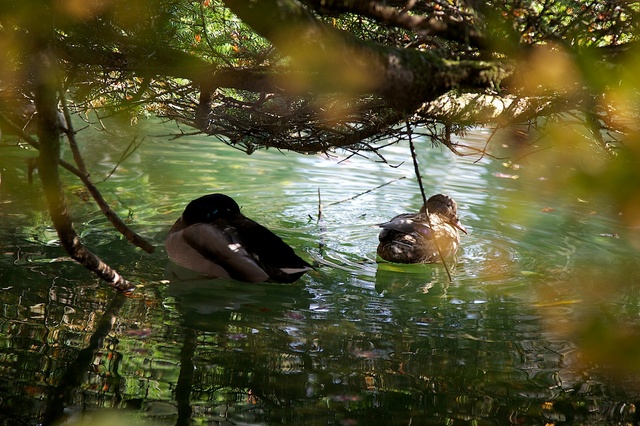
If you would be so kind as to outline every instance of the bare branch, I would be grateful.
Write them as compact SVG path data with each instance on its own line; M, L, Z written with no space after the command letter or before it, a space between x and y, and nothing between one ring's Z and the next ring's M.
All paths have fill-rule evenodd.
M71 117L64 96L60 93L60 97L63 108L66 124L65 132L68 140L77 166L81 173L80 178L98 206L114 227L119 232L130 242L136 246L141 248L148 253L154 252L154 247L141 236L129 228L111 208L106 201L93 182L87 170L76 140L71 121Z
M58 119L56 89L51 77L56 73L55 60L45 49L34 52L33 63L39 63L35 80L35 101L38 114L38 135L40 151L39 164L39 172L52 221L63 246L73 259L109 283L116 289L122 291L132 291L134 286L85 247L75 230L67 209L62 185L58 172L60 149L60 131Z

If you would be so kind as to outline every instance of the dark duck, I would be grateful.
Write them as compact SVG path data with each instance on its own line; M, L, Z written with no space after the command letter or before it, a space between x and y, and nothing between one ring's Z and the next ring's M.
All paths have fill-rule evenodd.
M230 278L247 282L260 282L267 281L289 283L296 281L306 272L312 269L311 265L295 254L294 250L270 230L243 215L237 203L231 198L222 194L212 194L201 197L190 202L179 219L175 222L168 235L165 243L168 256L176 264L209 276L219 278Z
M384 223L377 225L383 228L379 236L378 254L381 258L390 262L401 263L431 263L440 262L441 258L437 248L444 259L454 256L458 249L460 240L458 230L468 233L457 217L457 203L451 198L442 194L438 194L429 198L418 214L401 214Z

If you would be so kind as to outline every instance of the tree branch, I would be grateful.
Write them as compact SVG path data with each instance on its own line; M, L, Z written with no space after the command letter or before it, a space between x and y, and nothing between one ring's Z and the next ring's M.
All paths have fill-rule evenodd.
M55 60L46 48L41 48L32 53L33 68L35 73L35 86L34 91L36 108L38 112L37 132L39 140L40 153L39 160L39 173L44 190L51 218L62 245L74 260L93 272L102 279L109 282L115 289L122 291L132 291L135 287L84 246L75 230L67 209L63 189L58 170L60 150L60 145L56 90L57 85Z
M388 26L393 26L414 32L423 37L439 37L449 40L466 43L478 47L483 47L485 43L483 34L474 27L472 21L461 16L457 17L444 13L435 14L435 10L431 11L431 15L427 16L417 13L409 14L406 7L398 8L391 5L373 0L307 0L304 2L319 10L328 10L332 12L349 12L373 19ZM460 10L454 11L460 16Z
M360 40L352 35L340 31L317 20L303 7L291 0L264 0L257 2L246 0L225 0L225 4L241 19L259 34L266 38L285 54L291 57L308 77L308 91L334 91L338 93L355 94L371 93L382 96L389 105L403 111L411 111L424 102L430 101L454 88L467 86L493 88L511 72L499 62L465 61L447 61L434 52L384 46Z
M86 167L75 138L75 132L72 127L71 118L64 96L60 93L60 97L63 108L66 124L65 132L71 148L75 162L80 172L79 176L82 181L103 213L108 219L117 231L121 233L129 242L149 253L154 252L154 247L141 236L129 228L110 207L91 179Z
M109 206L95 185L90 178L76 144L73 130L66 128L64 133L73 135L75 150L72 146L76 163L79 161L79 168L58 157L58 164L73 174L81 180L103 213L117 230L131 243L149 253L154 252L154 247L142 237L129 228ZM41 150L41 144L28 134L19 126L14 123L7 115L0 111L0 121L3 125L29 144L36 149ZM70 115L65 106L65 121L70 124Z

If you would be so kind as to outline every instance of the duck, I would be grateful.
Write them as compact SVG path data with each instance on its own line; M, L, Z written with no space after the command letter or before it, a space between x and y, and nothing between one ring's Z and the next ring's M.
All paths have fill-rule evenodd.
M467 234L466 228L461 224L457 214L457 203L449 196L442 194L437 194L430 197L418 213L408 213L397 215L387 222L378 224L382 229L379 235L379 244L376 251L379 257L387 261L397 263L436 263L454 256L459 248L460 241L459 230Z
M213 278L228 278L251 283L268 281L272 282L291 283L297 280L305 273L313 269L311 265L297 255L291 247L270 230L242 214L236 201L224 194L216 193L203 196L188 203L184 211L171 228L165 242L166 251L171 261L181 266Z

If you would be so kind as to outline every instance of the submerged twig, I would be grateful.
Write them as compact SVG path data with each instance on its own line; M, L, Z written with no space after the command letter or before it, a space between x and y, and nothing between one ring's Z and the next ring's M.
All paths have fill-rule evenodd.
M429 228L433 229L429 216L429 211L426 209L427 199L422 181L421 174L419 168L415 147L413 141L411 127L408 121L406 123L407 127L407 131L410 150L413 161L414 167L420 190L423 201L423 205L425 206L425 214L427 222ZM434 231L433 237L436 248L440 259L446 271L449 281L452 282L451 274L448 266L443 256L436 237L435 233Z

